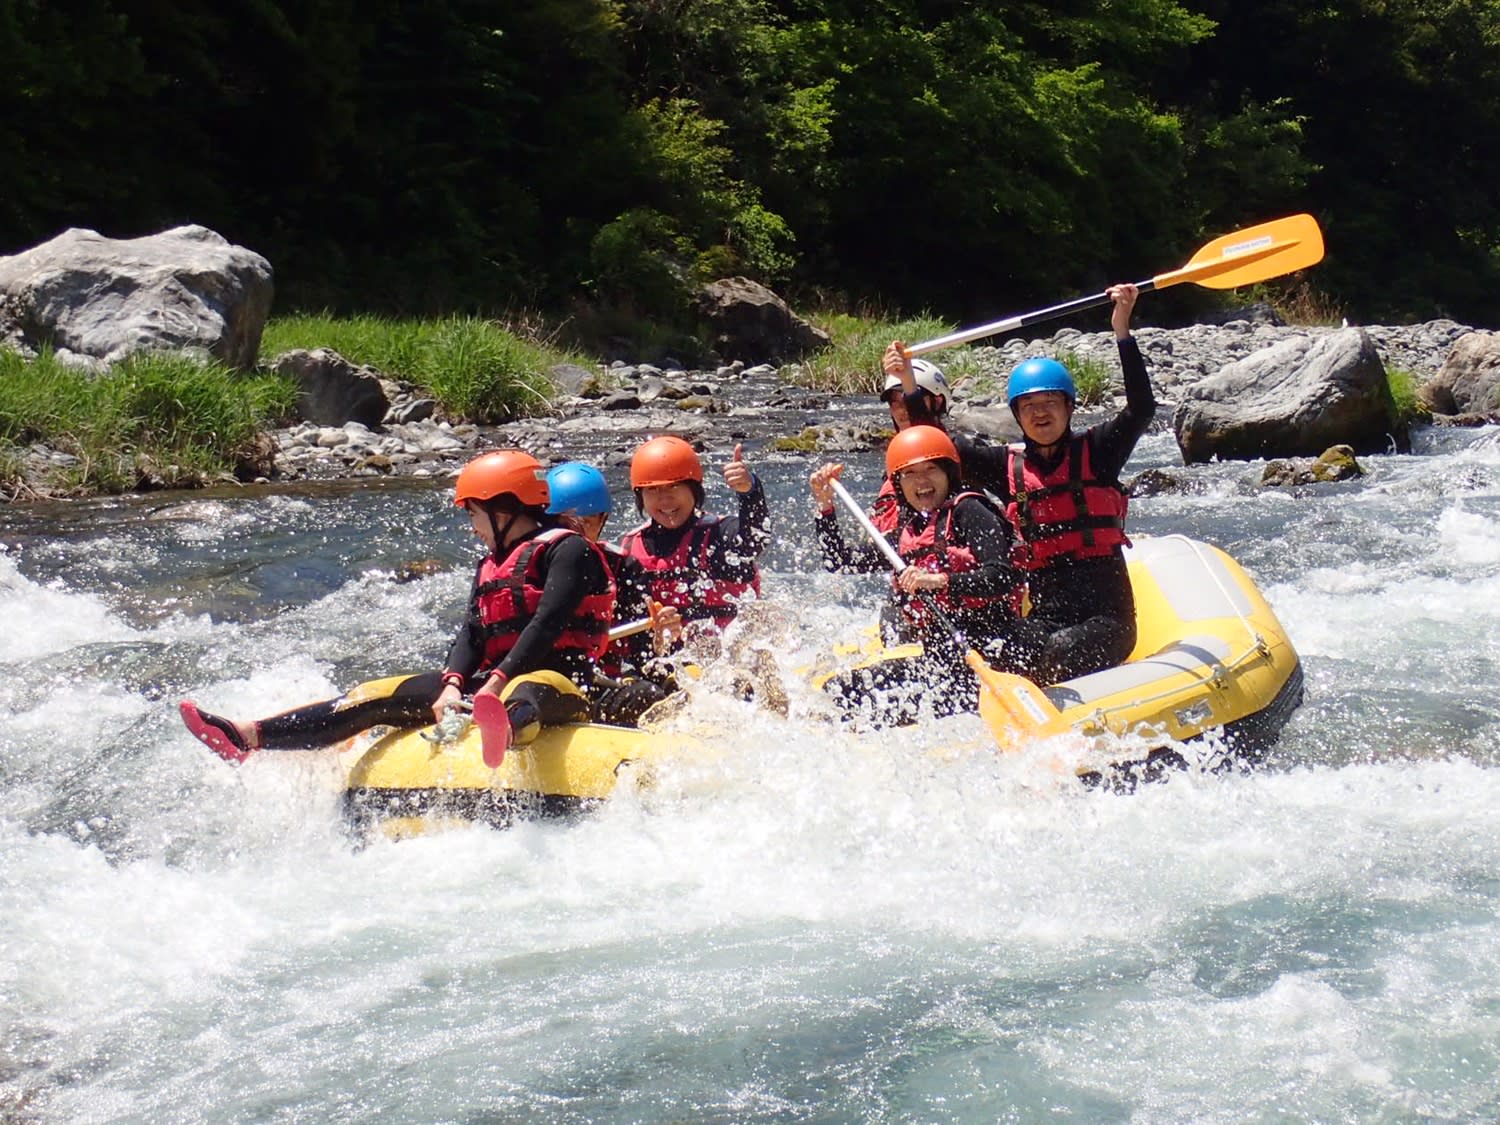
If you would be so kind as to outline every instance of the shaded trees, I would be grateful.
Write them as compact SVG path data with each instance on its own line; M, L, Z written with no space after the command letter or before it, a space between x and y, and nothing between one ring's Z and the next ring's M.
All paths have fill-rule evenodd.
M1264 0L882 0L534 0L520 5L481 0L63 0L0 0L0 250L20 249L75 224L122 236L195 220L265 253L276 265L282 305L417 312L561 308L580 293L661 314L699 278L738 271L778 284L967 319L1063 297L1168 265L1207 235L1305 207L1325 221L1331 253L1316 277L1367 318L1448 310L1474 322L1499 321L1500 171L1500 0Z

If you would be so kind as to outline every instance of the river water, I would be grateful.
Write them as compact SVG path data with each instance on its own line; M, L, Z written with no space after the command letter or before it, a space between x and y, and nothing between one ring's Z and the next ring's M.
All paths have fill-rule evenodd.
M1308 694L1271 761L1250 774L1184 774L1131 795L1083 792L1028 760L923 755L926 728L857 739L805 718L817 701L794 698L790 720L714 695L698 701L725 754L577 822L537 822L356 846L339 824L337 764L327 754L267 754L234 770L193 742L175 716L179 697L248 717L328 695L358 680L434 665L458 619L475 545L442 491L419 482L167 496L14 509L0 514L0 701L0 1120L8 1122L1329 1122L1488 1122L1500 1118L1500 705L1500 436L1487 429L1422 433L1413 455L1366 457L1366 479L1298 493L1255 489L1260 465L1176 467L1170 435L1148 436L1129 468L1177 470L1190 490L1135 502L1136 534L1183 532L1225 547L1257 579L1303 657ZM804 484L810 462L760 459L781 536L767 567L767 592L789 612L783 657L789 668L873 618L880 582L818 573ZM412 582L391 578L401 565L434 558L448 569ZM868 493L876 469L861 457L852 484Z

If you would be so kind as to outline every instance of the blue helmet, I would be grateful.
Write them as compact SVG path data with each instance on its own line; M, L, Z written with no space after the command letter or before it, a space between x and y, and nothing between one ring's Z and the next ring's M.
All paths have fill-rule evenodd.
M571 512L581 517L611 513L613 506L607 483L602 473L591 465L574 461L557 465L547 472L547 483L550 495L550 503L547 509L548 514L559 515Z
M1025 360L1014 368L1009 377L1007 389L1008 404L1014 409L1017 399L1028 394L1047 391L1060 391L1066 394L1070 404L1076 403L1077 396L1074 381L1066 366L1054 359L1041 357L1033 357Z

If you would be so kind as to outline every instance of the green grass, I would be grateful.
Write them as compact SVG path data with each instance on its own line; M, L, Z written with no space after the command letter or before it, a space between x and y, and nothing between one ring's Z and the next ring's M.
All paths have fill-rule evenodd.
M1106 401L1109 397L1114 368L1111 364L1093 356L1080 355L1070 350L1066 350L1057 357L1069 370L1073 378L1077 392L1077 404L1081 406L1093 405Z
M803 361L798 382L811 388L837 394L876 393L883 387L885 378L881 365L882 354L893 339L912 344L947 334L955 330L954 326L929 316L899 320L834 314L815 318L818 325L830 334L833 343L829 348ZM973 378L979 370L971 349L959 346L928 357L941 368L951 385Z
M49 494L114 493L142 488L191 486L233 471L252 460L258 433L290 412L296 391L288 380L269 375L244 376L173 353L143 353L117 365L108 375L98 376L63 366L47 352L31 362L11 351L0 349L0 488L12 495L40 489ZM74 458L70 464L51 468L41 480L23 481L21 469L27 448L37 442Z
M1398 368L1388 368L1386 373L1388 386L1394 406L1397 420L1409 423L1416 422L1426 422L1431 420L1431 411L1421 400L1418 393L1422 380L1410 371Z
M386 376L411 382L432 394L449 414L483 424L499 423L539 411L549 403L553 388L547 370L564 361L592 367L595 362L518 336L492 321L470 317L450 317L437 320L394 319L369 316L338 318L321 314L273 318L266 326L261 343L262 364L288 349L329 347L355 364L369 365Z

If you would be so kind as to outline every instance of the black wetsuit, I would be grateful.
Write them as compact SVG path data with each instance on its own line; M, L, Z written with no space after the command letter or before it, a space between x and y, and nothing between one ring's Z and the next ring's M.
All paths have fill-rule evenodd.
M549 669L561 673L586 693L593 688L594 662L579 650L558 650L553 646L585 595L607 591L609 577L598 555L582 537L574 535L553 543L541 557L539 575L545 589L536 611L498 667L483 667L484 636L477 609L477 597L471 593L469 612L449 650L445 668L466 677L465 694L473 692L496 668L512 679L525 673ZM259 721L260 744L269 749L308 749L335 743L376 725L400 727L425 726L433 721L432 706L443 689L442 672L434 671L404 677L386 694L368 698L358 689L336 699L311 704ZM522 682L512 692L507 704L518 731L535 721L545 725L574 721L587 715L587 699L540 684ZM512 549L544 530L545 526L510 545Z
M1136 634L1134 599L1123 554L1118 549L1110 556L1086 559L1055 559L1040 569L1026 572L1031 602L1030 616L1013 623L998 669L1017 672L1045 685L1122 663L1134 646ZM1082 436L1089 449L1090 463L1099 482L1118 484L1122 470L1155 414L1156 404L1145 364L1133 336L1117 341L1127 402L1120 414L1088 429ZM986 444L960 435L954 439L960 453L965 482L985 488L1008 506L1014 498L1009 472L1009 446ZM1046 459L1028 437L1025 442L1027 459L1042 475L1056 470L1066 455L1072 436L1069 432Z
M746 492L738 494L738 516L724 517L715 525L708 542L709 555L702 575L709 579L750 584L758 579L757 559L770 543L769 510L763 488L758 478L752 477L752 487ZM695 532L694 522L690 521L677 529L668 529L650 519L639 532L641 543L648 553L657 558L670 558L677 552L686 537ZM688 606L680 611L684 621L734 614L733 607Z
M882 631L888 645L917 641L923 645L923 656L910 660L892 660L836 676L825 686L848 715L861 715L880 725L896 725L916 720L924 706L939 716L976 709L979 684L963 658L971 645L983 652L1005 634L1015 619L1006 599L1022 578L1010 563L1012 536L1008 523L985 500L973 497L960 500L952 510L952 541L973 551L976 569L949 575L948 597L996 597L995 601L976 607L954 606L941 620L935 616L923 627L914 626L902 610L910 596L893 591L882 614ZM849 545L843 538L835 512L820 514L815 529L826 569L837 572L875 572L891 570L885 554L874 544ZM886 538L895 547L904 528L920 531L929 514L915 511L902 500L898 528Z

